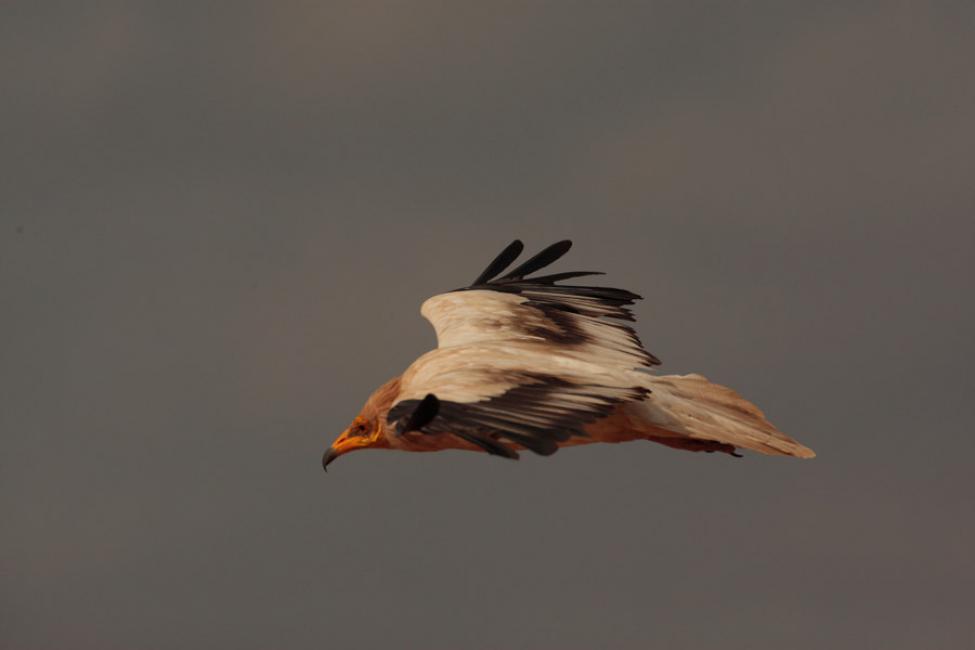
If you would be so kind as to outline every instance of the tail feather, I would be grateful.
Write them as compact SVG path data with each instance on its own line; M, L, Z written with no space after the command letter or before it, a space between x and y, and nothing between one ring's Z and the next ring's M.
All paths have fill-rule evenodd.
M658 433L663 430L676 436L672 440L656 437L656 441L673 446L728 451L727 447L747 449L765 454L812 458L816 456L814 452L780 431L768 421L762 411L731 389L711 382L700 374L653 376L648 378L651 394L647 400L641 403L643 419Z

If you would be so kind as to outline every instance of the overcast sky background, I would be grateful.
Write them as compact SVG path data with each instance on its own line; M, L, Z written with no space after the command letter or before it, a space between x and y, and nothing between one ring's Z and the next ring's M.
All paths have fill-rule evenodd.
M975 571L973 354L975 254L975 3L959 2L334 3L4 3L0 25L0 647L20 650L233 648L589 649L594 648L971 648ZM499 249L518 236L533 250L565 237L577 242L558 270L602 269L608 283L640 292L639 332L666 372L700 372L754 399L780 427L820 453L815 461L689 454L645 443L578 448L515 463L476 454L366 452L341 458L323 475L320 454L373 390L436 342L417 310L423 298L470 282Z

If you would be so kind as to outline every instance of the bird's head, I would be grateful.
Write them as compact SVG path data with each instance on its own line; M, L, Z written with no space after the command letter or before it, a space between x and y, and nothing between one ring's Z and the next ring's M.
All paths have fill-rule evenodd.
M371 448L384 448L389 446L378 418L369 418L360 413L352 422L336 439L326 451L323 457L323 468L327 469L327 465L336 458L346 453L360 449Z
M323 468L327 469L328 464L338 457L352 451L369 448L389 448L389 442L386 436L385 415L399 391L399 378L394 378L375 391L352 422L334 441L324 454L322 460Z

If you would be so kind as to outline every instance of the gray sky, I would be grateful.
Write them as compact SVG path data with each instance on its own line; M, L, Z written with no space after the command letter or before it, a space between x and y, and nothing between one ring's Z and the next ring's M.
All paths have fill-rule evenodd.
M0 645L20 650L146 648L532 648L961 648L975 645L971 614L975 576L972 460L975 202L975 4L960 2L363 3L190 5L151 2L8 4L0 12ZM641 292L639 332L668 372L698 371L753 398L778 426L820 453L815 461L694 455L647 444L579 448L514 463L476 454L363 452L337 460L327 477L318 464L324 447L351 420L370 391L434 344L433 331L417 312L423 298L467 283L515 236L534 249L565 237L577 244L558 269L605 269L608 283Z

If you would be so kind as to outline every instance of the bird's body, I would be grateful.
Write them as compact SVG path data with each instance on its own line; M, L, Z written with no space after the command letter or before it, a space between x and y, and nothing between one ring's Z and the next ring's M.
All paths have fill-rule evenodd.
M660 362L644 349L636 333L624 322L634 320L627 306L640 297L624 290L602 287L556 284L562 280L595 273L564 273L532 278L527 276L562 256L571 244L567 241L554 244L503 277L495 279L521 253L522 245L516 241L503 251L470 287L434 296L425 302L420 311L435 327L439 347L419 357L405 372L376 390L352 424L326 452L324 464L350 450L369 447L421 452L463 448L516 459L521 449L547 455L561 447L598 442L621 442L642 439L685 450L732 453L739 447L767 454L810 458L813 452L777 430L751 402L699 375L655 376L649 370Z

